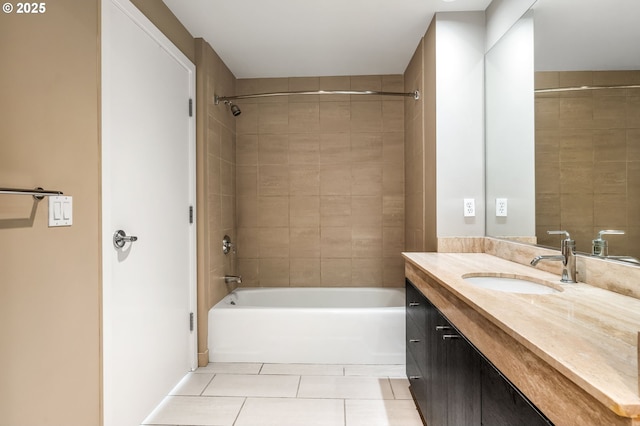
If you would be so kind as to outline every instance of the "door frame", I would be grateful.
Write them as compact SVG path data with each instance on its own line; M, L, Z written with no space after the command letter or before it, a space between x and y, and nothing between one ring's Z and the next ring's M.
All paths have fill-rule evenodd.
M189 72L189 96L191 104L192 119L189 124L188 146L189 166L189 195L190 203L193 208L193 222L189 229L189 276L184 278L188 280L189 302L189 310L194 314L193 327L189 337L189 347L184 349L190 352L190 371L197 369L197 247L196 188L196 94L195 65L141 12L128 0L102 0L101 5L101 105L101 242L102 291L101 312L101 352L100 356L101 370L102 417L103 423L108 416L104 409L108 406L109 367L111 361L105 351L111 341L112 335L110 316L114 307L111 291L112 275L112 261L111 252L113 248L112 235L113 231L111 214L112 202L110 194L112 188L109 174L113 161L110 143L111 137L111 121L110 108L112 82L108 67L110 63L109 50L104 48L109 42L110 31L114 31L109 21L109 8L111 4L117 7ZM189 106L185 98L185 115ZM184 218L187 220L187 211Z

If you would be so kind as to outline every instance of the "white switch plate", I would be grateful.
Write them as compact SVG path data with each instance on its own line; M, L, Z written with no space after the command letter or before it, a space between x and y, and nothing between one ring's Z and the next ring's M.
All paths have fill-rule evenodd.
M72 196L49 196L48 226L50 227L71 226L73 221Z
M506 217L507 215L507 198L496 198L496 216L499 217Z
M475 199L471 198L465 198L464 201L464 217L474 217L475 215Z

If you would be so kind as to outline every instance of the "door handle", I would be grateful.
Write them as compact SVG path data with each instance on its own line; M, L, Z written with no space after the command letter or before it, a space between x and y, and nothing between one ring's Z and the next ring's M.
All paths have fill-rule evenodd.
M124 230L118 230L114 233L113 238L113 243L116 249L124 247L125 243L129 242L133 242L137 241L138 237L134 236L127 236Z

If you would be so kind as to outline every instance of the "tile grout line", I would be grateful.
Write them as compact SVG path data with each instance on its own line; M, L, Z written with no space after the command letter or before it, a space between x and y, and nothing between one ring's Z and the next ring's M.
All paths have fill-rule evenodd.
M344 425L347 426L346 406L346 399L347 398L343 399L343 417Z
M299 375L298 384L297 386L295 398L298 399L300 387L301 385L302 375Z
M244 397L243 403L238 411L237 415L235 417L234 421L232 422L232 426L234 426L238 420L239 417L248 399L248 397Z
M211 383L216 376L218 374L214 373L213 373L211 378L208 382L204 387L198 396L205 396L207 395L203 395L204 391L211 385Z

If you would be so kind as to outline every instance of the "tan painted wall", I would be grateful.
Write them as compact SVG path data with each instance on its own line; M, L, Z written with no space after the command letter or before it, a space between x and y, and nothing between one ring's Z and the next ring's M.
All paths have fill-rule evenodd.
M32 197L0 195L0 426L28 426L89 426L101 424L100 276L100 151L99 2L95 0L59 0L47 3L47 11L41 15L0 14L0 56L0 186L55 189L74 197L74 226L67 228L47 228L47 200L34 204ZM190 59L195 59L193 40L161 1L133 0Z
M32 197L0 195L0 426L40 425L90 426L100 424L100 260L99 237L100 228L99 65L99 2L95 0L60 0L47 3L47 11L41 15L0 14L0 161L0 186L55 189L74 197L74 226L66 228L47 228L47 200L37 203L33 222L29 220L34 203Z

